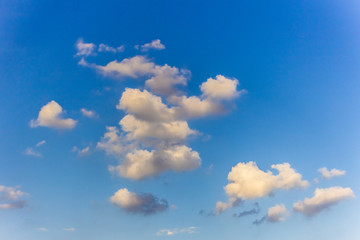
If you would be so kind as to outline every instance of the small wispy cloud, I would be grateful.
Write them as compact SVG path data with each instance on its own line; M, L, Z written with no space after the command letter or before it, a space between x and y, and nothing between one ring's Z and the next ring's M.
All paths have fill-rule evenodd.
M156 39L152 41L152 42L144 44L140 46L141 51L144 51L145 52L151 49L160 50L161 50L165 49L165 45L162 44L160 40L161 39ZM140 47L135 47L138 48Z
M45 144L46 142L47 141L43 140L39 142L35 145L35 147L39 147Z
M80 110L83 115L89 118L93 118L97 117L97 116L96 112L92 110L88 110L84 108L83 108Z
M42 157L42 154L39 152L34 150L33 148L29 147L25 149L24 154L29 156Z
M330 178L342 176L346 174L346 171L344 170L340 170L335 168L330 170L329 170L325 167L323 167L317 170L321 173L323 178L326 179L330 179Z
M90 146L88 146L82 149L77 148L79 147L74 146L72 149L72 152L78 152L76 153L80 156L84 156L90 153Z
M159 236L164 235L170 236L173 235L185 233L188 234L193 234L198 232L196 231L200 228L198 227L191 226L189 227L183 228L165 229L160 230L155 234Z
M75 228L71 227L69 228L64 228L63 230L67 232L74 232L77 230Z
M39 227L37 230L41 232L48 232L49 230L47 228L43 227Z

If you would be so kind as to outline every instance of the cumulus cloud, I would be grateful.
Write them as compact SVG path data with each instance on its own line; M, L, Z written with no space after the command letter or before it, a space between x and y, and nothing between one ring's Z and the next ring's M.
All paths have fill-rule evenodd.
M41 109L38 115L38 118L30 121L30 126L34 128L35 127L39 127L39 126L52 128L63 129L70 129L74 128L77 122L77 121L70 118L62 118L62 115L64 112L62 108L58 103L53 100L52 101L48 103L44 106Z
M322 175L323 178L328 179L330 178L342 176L346 174L346 171L344 170L335 169L335 168L330 170L330 171L325 167L319 169L318 170Z
M22 208L26 205L26 201L22 199L23 197L27 195L27 194L18 189L18 187L8 187L1 185L0 186L0 210L13 209L18 209Z
M228 176L229 184L224 188L228 196L243 199L251 199L260 198L268 195L274 191L278 189L290 190L297 187L299 188L303 188L307 187L309 183L306 181L302 180L302 175L298 173L287 163L272 165L271 168L278 170L279 174L275 175L270 171L264 172L258 168L255 162L251 161L247 163L239 163L234 167L233 167Z
M208 78L206 82L202 83L200 87L204 95L210 98L219 99L224 99L228 100L236 97L245 92L244 90L239 92L238 90L237 92L238 80L236 79L230 79L225 77L221 75L217 75L215 79L212 78Z
M184 233L191 234L197 233L197 230L200 228L198 227L191 226L189 227L183 228L165 229L159 230L156 235L160 236L163 235L171 236L172 235L180 234Z
M151 49L161 50L165 49L165 45L162 44L160 40L161 39L156 39L152 41L152 42L141 45L141 51L147 51Z
M268 209L267 216L267 220L271 222L277 222L284 221L287 216L289 216L289 213L286 208L285 205L281 204L280 204L273 206Z
M327 209L341 201L346 200L344 199L354 198L355 196L351 188L344 188L336 186L334 187L326 188L320 189L322 188L316 188L314 194L313 198L307 198L303 201L299 201L293 204L293 209L298 212L300 212L309 217L310 217L326 209Z
M118 46L120 47L112 47L102 43L100 45L99 43L98 51L101 52L110 52L114 53L123 52L125 49L124 45Z
M83 115L89 118L95 118L97 116L95 112L95 111L84 109L86 108L83 108L80 110Z
M156 176L163 172L171 170L178 172L193 170L201 165L201 161L198 153L190 148L186 146L174 146L167 149L162 150L158 151L137 150L134 152L127 154L125 160L119 165L115 167L111 166L108 170L117 172L121 176L132 179L137 180L143 179L149 177Z
M129 190L125 188L121 188L110 198L110 202L119 207L123 209L124 211L135 214L149 215L164 211L168 208L168 202L164 199L160 200L151 194L150 193L142 194L138 194L133 192L127 191Z
M76 56L89 56L94 54L96 47L96 45L92 43L84 43L83 39L79 39L76 44L76 47L77 51Z

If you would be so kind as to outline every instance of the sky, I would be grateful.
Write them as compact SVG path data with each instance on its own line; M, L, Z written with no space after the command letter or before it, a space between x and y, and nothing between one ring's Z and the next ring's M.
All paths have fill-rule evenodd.
M258 240L263 239L293 240L342 239L355 240L359 238L360 230L355 227L359 221L360 160L360 67L360 3L354 0L336 1L186 1L141 0L95 1L2 0L0 7L0 238L12 240L146 240L179 239L195 240L230 239Z

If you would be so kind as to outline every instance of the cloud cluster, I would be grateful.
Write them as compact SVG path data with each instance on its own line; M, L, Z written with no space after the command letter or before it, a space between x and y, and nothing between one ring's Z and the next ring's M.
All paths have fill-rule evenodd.
M170 236L183 233L192 234L197 233L197 230L200 228L198 227L191 226L189 227L183 228L165 229L159 230L156 235L161 236L161 235L165 235Z
M39 126L52 128L63 129L70 129L74 128L77 122L76 120L69 118L62 118L62 115L64 112L62 108L58 103L53 100L52 101L48 103L44 106L41 109L38 115L38 118L30 121L30 126L34 128L35 127L39 127Z
M330 171L325 167L321 168L317 170L323 175L321 176L325 179L330 179L330 178L342 176L346 174L346 171L344 170L335 169L335 168L330 170Z
M22 199L27 194L18 189L18 187L8 187L1 185L0 186L0 210L11 209L18 209L22 208L26 205L26 201Z
M280 204L273 206L268 209L267 216L267 220L271 222L277 222L284 221L286 217L290 215L290 214L287 210L285 206L286 205Z
M334 187L326 188L322 189L317 187L312 198L307 198L303 201L299 201L293 204L293 209L298 212L300 212L309 217L310 217L334 205L343 200L356 197L355 196L351 188L344 188L336 186Z
M87 57L92 55L96 55L96 52L109 52L114 53L123 52L125 48L123 45L122 45L118 47L112 47L102 43L97 47L94 43L84 43L83 39L79 38L75 46L77 50L77 52L75 56L82 57Z
M132 192L128 191L128 189L124 188L119 190L110 198L110 202L126 211L126 212L136 214L149 215L164 211L168 208L168 202L163 199L160 200L151 194L150 193L144 194L139 194Z

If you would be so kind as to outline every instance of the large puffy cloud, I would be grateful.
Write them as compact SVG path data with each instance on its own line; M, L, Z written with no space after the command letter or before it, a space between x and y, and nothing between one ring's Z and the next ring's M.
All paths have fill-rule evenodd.
M26 201L22 199L27 194L18 189L18 187L8 187L1 185L0 186L0 210L11 209L18 209L22 208L26 205Z
M144 194L139 194L132 192L125 188L119 190L110 198L110 202L116 206L120 207L127 212L137 214L149 215L154 214L158 212L165 211L168 207L168 202L163 199L160 200L151 194L150 193Z
M239 163L234 167L228 175L228 179L229 183L225 188L226 192L228 196L243 199L251 199L260 198L268 195L274 191L278 189L283 189L287 190L292 189L297 187L302 188L308 187L309 182L302 180L302 175L298 173L287 163L272 165L271 168L278 170L279 174L275 175L270 171L265 172L259 169L255 162L251 161L247 163Z
M285 205L281 204L280 204L273 206L268 209L267 216L267 220L271 222L277 222L284 221L287 216L289 216L289 213L286 208Z
M192 170L200 166L201 162L199 155L197 152L186 146L182 145L180 146L176 145L167 149L155 151L139 150L127 154L125 160L119 165L115 167L110 165L110 171L115 171L120 175L124 177L133 179L138 180L158 175L163 172L170 170L178 172L187 171Z
M241 92L237 91L238 81L237 79L230 79L225 77L221 75L217 75L215 79L211 78L210 78L200 86L202 91L205 96L216 99L231 99L236 97L240 95Z
M325 167L319 169L318 170L322 175L323 178L328 179L330 178L342 176L346 174L346 171L342 170L336 169L335 168L330 170L330 171Z
M149 122L136 119L133 115L126 115L120 122L123 131L128 133L127 138L135 140L155 139L164 140L185 140L189 135L197 133L195 131L190 129L186 121L159 122Z
M148 51L150 49L162 50L165 49L165 45L162 44L160 40L161 39L156 39L152 41L152 42L141 45L141 50L144 51Z
M307 198L303 201L299 201L293 204L293 209L298 212L300 212L309 217L310 217L336 204L341 201L346 200L344 199L354 198L355 196L351 188L345 188L337 186L333 187L321 189L322 188L316 188L313 198Z
M62 118L62 116L61 116L64 112L62 108L58 103L53 100L52 101L48 103L44 106L41 109L38 115L38 118L30 121L30 126L33 127L37 127L41 126L46 127L61 129L70 129L74 128L77 122L76 120L69 118Z
M121 97L119 103L116 107L129 113L133 115L137 118L141 120L149 121L153 122L155 121L162 122L166 122L174 120L175 111L171 108L168 108L162 101L161 97L152 94L146 90L142 91L138 89L134 89L126 88Z

